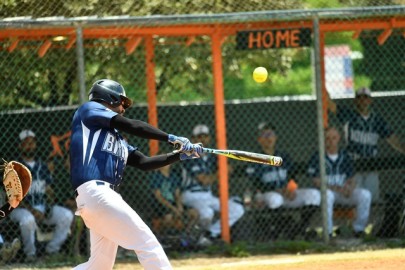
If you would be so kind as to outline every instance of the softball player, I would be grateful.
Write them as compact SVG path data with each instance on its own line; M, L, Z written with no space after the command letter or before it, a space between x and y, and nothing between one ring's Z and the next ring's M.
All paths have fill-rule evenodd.
M91 253L88 261L79 265L74 269L112 269L114 264L118 246L135 251L140 262L145 269L173 269L163 249L154 235L149 228L138 215L122 198L115 190L122 180L124 168L127 164L143 170L152 170L181 160L197 158L202 151L201 146L191 144L188 139L168 134L142 121L128 119L123 116L125 110L132 105L132 101L126 97L124 88L118 83L111 80L104 79L95 82L90 91L89 97L90 101L80 106L73 116L70 152L71 174L71 181L76 193L76 201L78 208L76 214L81 216L90 231ZM166 141L178 145L179 152L147 157L138 148L127 144L118 131L122 131L142 138Z
M261 164L253 163L246 168L247 175L254 180L255 186L259 192L255 196L255 200L256 204L264 204L271 209L276 209L282 206L288 208L294 208L303 207L301 218L300 231L295 233L304 233L312 216L319 207L321 200L320 192L316 189L312 188L302 188L292 189L288 188L288 183L291 178L292 180L293 163L287 154L281 152L276 149L276 143L277 139L275 127L269 123L261 123L258 128L258 142L262 149L263 153L270 155L274 155L283 157L283 165L279 167L270 166Z
M220 236L221 230L220 220L213 222L214 214L220 211L220 202L218 197L214 196L211 189L212 185L216 180L217 160L214 155L202 155L202 157L183 164L183 181L182 185L184 190L182 194L182 202L189 207L196 209L199 213L201 226L209 232L209 238L217 238ZM244 208L240 202L238 202L231 198L228 202L229 224L231 226L237 222L244 214ZM197 125L193 130L193 140L200 142L204 145L209 145L210 141L209 130L206 125Z
M356 93L354 101L355 109L352 110L338 106L329 98L328 107L331 112L335 113L338 119L342 124L344 128L347 150L350 156L355 160L363 158L372 158L377 156L378 152L378 142L380 138L386 139L389 144L395 149L405 154L405 146L400 142L399 138L395 135L381 115L376 112L371 110L372 101L371 92L368 88L360 88ZM372 194L372 200L377 202L380 198L379 191L379 183L378 172L371 170L363 172L357 172L355 178L358 187L362 187L368 189Z
M333 207L336 202L343 205L352 205L356 206L356 218L352 224L355 236L359 237L364 234L364 230L367 224L369 216L371 201L371 192L362 188L355 188L353 164L353 161L346 151L339 150L340 135L337 129L333 127L328 127L325 132L325 146L326 152L325 156L326 164L326 172L328 191L327 189L328 231L331 235L333 231ZM313 179L316 186L320 188L321 182L320 178L319 158L319 154L315 153L311 158L309 163L308 172Z

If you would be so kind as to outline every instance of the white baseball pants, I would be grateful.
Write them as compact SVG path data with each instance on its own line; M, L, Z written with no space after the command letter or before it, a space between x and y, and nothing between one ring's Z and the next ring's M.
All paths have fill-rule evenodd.
M76 199L78 207L77 214L82 217L86 225L90 230L91 252L89 260L82 264L78 265L75 269L80 270L84 269L93 270L108 270L113 269L118 246L135 251L140 262L145 270L168 270L172 269L169 261L162 247L155 236L150 229L133 209L122 199L121 195L110 188L109 184L103 185L97 185L95 180L83 184L77 189L78 195Z
M328 226L329 233L332 233L333 229L333 207L335 203L351 206L356 206L356 218L353 222L353 229L357 232L364 231L368 221L371 203L371 194L368 190L360 188L355 188L352 193L351 197L345 197L340 193L332 191L328 189L327 192Z
M199 212L200 218L200 222L203 222L207 220L212 221L216 212L220 212L220 202L218 198L214 196L211 192L207 191L196 192L186 191L182 195L182 199L183 203L187 206L195 209ZM228 202L228 214L229 212L228 220L230 228L234 224L243 216L244 212L244 207L240 203L234 202L231 198ZM220 220L218 220L213 223L209 222L207 230L208 229L213 237L218 237L221 233L221 229Z
M42 222L48 225L53 225L55 226L52 239L48 242L46 248L46 252L49 254L58 252L63 244L67 238L70 231L70 227L73 219L73 215L72 211L64 207L56 205L51 208L51 212L46 220ZM10 219L14 222L18 223L21 231L21 235L23 244L24 253L28 256L36 255L35 236L37 225L35 218L31 212L24 208L17 208L10 213Z
M305 188L301 189L296 189L296 196L294 200L289 200L284 198L283 195L277 192L266 192L257 198L260 201L264 201L267 207L271 209L276 209L282 206L289 208L295 208L312 205L313 206L319 206L321 202L321 196L319 190L312 188Z

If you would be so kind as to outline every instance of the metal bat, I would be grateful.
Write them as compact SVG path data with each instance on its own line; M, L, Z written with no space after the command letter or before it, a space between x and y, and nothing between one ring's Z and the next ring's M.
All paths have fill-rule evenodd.
M203 152L206 153L210 153L225 156L233 159L251 162L265 164L273 166L281 166L283 162L283 161L281 157L262 154L244 151L236 150L222 150L207 148L203 148Z

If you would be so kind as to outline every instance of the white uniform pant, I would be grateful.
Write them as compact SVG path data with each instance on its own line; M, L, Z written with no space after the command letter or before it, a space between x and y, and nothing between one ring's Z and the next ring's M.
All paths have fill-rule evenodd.
M73 219L73 215L72 211L64 207L59 206L55 205L51 209L49 216L43 223L49 225L54 225L55 227L53 234L53 238L47 243L46 250L47 253L54 253L59 251L62 245L67 238L70 231L70 227ZM35 255L36 253L35 240L35 236L37 225L34 217L31 212L24 208L17 208L10 213L10 219L14 222L18 223L21 231L21 235L23 244L24 253L28 256Z
M77 214L81 216L87 226L90 230L91 252L89 260L84 263L79 265L73 269L104 270L108 270L113 268L115 261L118 245L126 249L134 250L137 255L139 261L146 270L168 270L172 268L168 259L162 247L150 229L133 209L122 199L121 195L110 188L109 184L101 185L97 185L95 180L83 184L77 189L78 193L76 200L78 207Z
M214 219L215 212L220 212L220 203L219 198L215 197L210 191L193 192L189 191L185 191L182 195L182 199L183 203L187 206L195 209L198 211L200 218L200 222L207 226L206 229L210 232L213 237L218 237L221 233L221 229L220 220L215 221L217 222L212 223L213 217ZM244 214L244 209L243 205L230 199L228 202L228 221L230 227L237 222ZM207 224L206 221L210 221Z
M333 207L335 203L356 207L356 217L352 225L355 232L365 231L364 230L367 225L368 220L370 211L371 199L371 194L369 190L359 188L355 188L352 193L351 197L345 197L340 193L332 191L328 189L327 192L328 226L329 233L331 234L333 230Z
M360 188L366 189L371 192L372 200L372 202L377 202L380 200L379 183L379 177L378 172L360 172L355 174L354 178L356 182L357 187Z
M263 193L260 197L260 194L256 199L259 201L264 201L267 207L272 209L276 209L282 206L289 208L296 208L304 206L319 206L321 202L321 196L319 190L311 188L305 188L301 189L296 189L296 196L293 200L289 200L283 197L283 195L277 192L273 191Z

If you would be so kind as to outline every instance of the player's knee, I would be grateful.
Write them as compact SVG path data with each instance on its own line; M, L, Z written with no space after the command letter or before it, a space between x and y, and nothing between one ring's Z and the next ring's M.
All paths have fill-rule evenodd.
M315 189L310 189L306 195L305 202L306 205L310 205L319 206L321 203L321 195L319 191Z
M274 194L276 195L270 196L270 197L266 199L267 206L272 209L274 209L278 208L282 206L284 201L283 200L282 195L278 196L278 194Z
M22 229L23 230L29 230L27 231L35 230L36 228L36 224L35 217L30 213L23 216L25 217L21 219L19 223L19 225Z
M370 204L372 199L372 195L370 191L366 189L360 189L359 194L359 199L360 203L369 204Z
M329 205L333 205L335 200L335 196L333 192L332 191L328 189L326 193L327 204Z
M214 210L210 208L203 208L205 209L200 209L199 213L201 221L202 220L207 219L212 220L215 214Z

